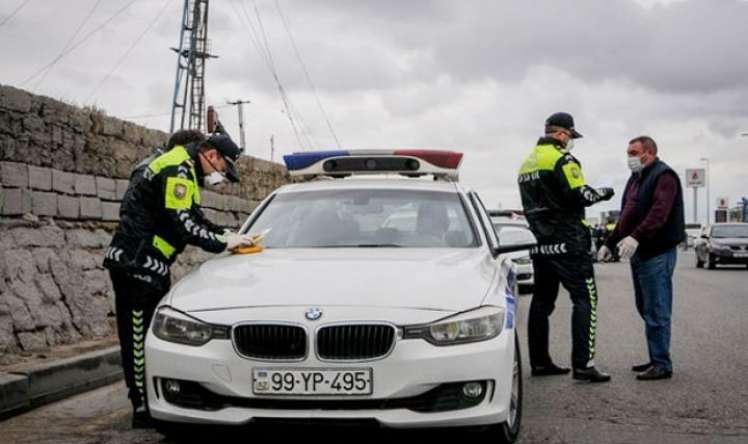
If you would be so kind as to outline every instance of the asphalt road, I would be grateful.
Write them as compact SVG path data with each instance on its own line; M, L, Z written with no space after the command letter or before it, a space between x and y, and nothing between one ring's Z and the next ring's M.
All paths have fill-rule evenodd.
M635 311L627 263L605 264L597 267L599 299L598 365L612 373L613 380L610 384L594 385L573 382L570 377L530 378L525 368L525 404L521 443L746 443L748 438L748 271L745 267L712 271L695 269L693 253L680 254L676 278L672 353L674 362L674 377L670 381L638 382L628 368L633 364L644 362L647 356L642 323ZM121 382L0 422L0 441L4 443L148 443L167 442L153 430L131 430L124 386ZM371 442L416 440L422 443L428 435L421 432L376 432L348 429L275 427L260 429L204 429L195 431L194 442L244 441L285 442L300 434L305 441L333 442ZM562 294L553 317L552 355L559 363L567 363L570 352L570 304L566 295ZM529 299L525 296L520 303L521 338L525 337L524 328ZM433 438L442 439L448 437L441 434ZM525 366L527 353L523 342Z

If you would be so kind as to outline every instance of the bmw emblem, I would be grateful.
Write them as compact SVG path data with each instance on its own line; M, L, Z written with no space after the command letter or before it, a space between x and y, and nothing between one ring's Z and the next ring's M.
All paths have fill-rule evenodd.
M322 316L323 313L322 313L321 309L315 307L307 310L305 314L306 319L313 321L319 320Z

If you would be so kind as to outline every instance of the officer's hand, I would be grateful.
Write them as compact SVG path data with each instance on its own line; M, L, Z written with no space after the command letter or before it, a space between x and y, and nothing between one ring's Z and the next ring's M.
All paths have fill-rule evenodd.
M615 194L615 192L613 188L608 187L604 187L602 188L598 188L597 191L600 196L601 196L601 200L606 201L611 199Z
M597 256L597 258L599 262L608 262L614 259L611 250L606 246L602 246L599 250Z
M617 244L619 256L624 259L630 259L634 254L638 248L639 242L630 235L622 240Z
M227 243L227 250L232 250L238 247L249 247L254 245L252 240L252 236L245 234L230 233L225 235Z

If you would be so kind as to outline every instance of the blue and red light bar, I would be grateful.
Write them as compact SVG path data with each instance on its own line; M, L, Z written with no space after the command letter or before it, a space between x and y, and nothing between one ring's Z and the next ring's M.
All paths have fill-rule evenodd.
M450 173L455 174L462 160L463 153L450 151L430 150L367 150L300 152L283 156L287 169L291 172L307 169L327 159L353 157L369 157L373 158L392 157L403 157L414 158L429 164L424 166L418 171L425 174L444 173ZM307 173L314 173L313 170Z

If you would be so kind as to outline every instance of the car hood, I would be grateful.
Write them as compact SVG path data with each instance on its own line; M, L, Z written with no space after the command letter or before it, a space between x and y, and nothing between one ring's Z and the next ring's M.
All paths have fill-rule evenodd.
M737 246L748 245L748 238L712 238L712 243L718 245L733 245Z
M336 249L268 249L259 254L243 255L224 255L206 262L179 282L165 300L167 304L185 312L254 307L293 306L357 306L425 309L455 312L477 307L485 297L492 281L498 278L499 267L493 257L483 248L450 249L362 248Z

